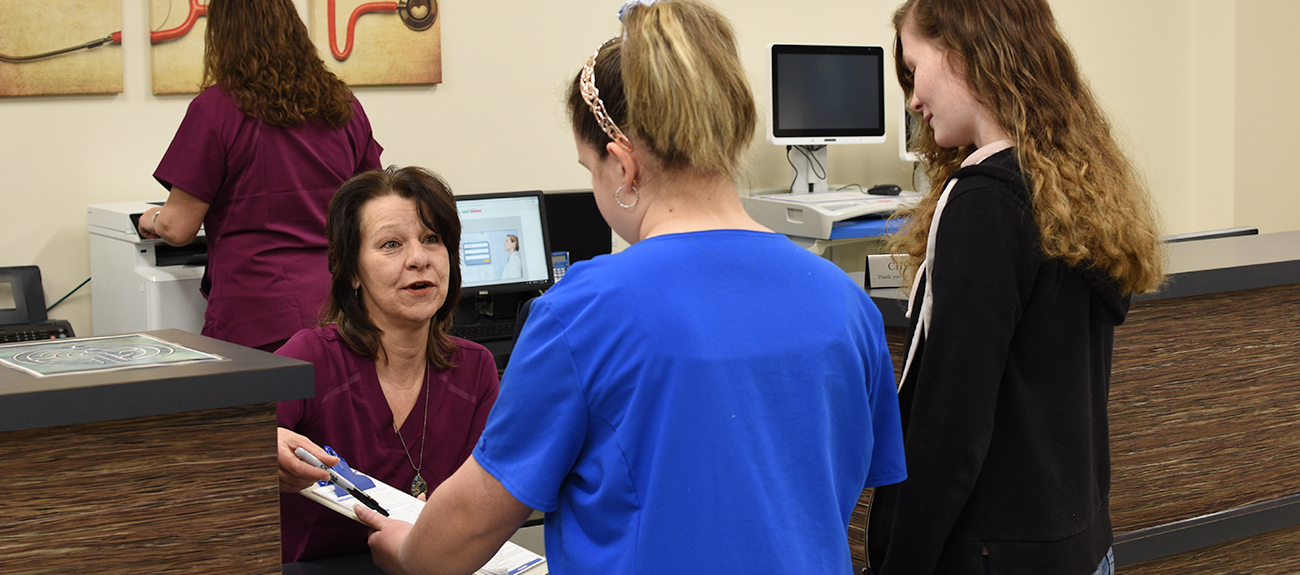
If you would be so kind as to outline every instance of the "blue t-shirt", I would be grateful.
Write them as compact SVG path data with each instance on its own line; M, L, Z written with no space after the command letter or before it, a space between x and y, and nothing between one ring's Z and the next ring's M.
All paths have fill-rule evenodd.
M905 477L895 381L879 313L865 292L836 267L777 234L728 230L659 236L639 242L621 253L575 264L561 282L534 303L503 380L500 395L473 455L520 502L544 512L547 557L551 573L848 573L851 568L846 525L864 486L896 483Z

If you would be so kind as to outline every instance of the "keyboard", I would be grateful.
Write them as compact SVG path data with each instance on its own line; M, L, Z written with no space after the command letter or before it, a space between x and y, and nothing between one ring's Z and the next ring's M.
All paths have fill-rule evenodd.
M473 341L486 341L508 339L514 338L516 327L514 321L497 321L493 322L485 322L467 325L453 325L449 331L450 335Z

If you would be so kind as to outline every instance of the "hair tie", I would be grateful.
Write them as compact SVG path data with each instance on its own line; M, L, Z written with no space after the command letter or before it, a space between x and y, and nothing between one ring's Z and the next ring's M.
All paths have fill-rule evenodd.
M640 5L649 6L657 2L659 0L629 0L620 7L618 13L618 17L620 21L624 20L625 15L629 13L631 8L636 5Z

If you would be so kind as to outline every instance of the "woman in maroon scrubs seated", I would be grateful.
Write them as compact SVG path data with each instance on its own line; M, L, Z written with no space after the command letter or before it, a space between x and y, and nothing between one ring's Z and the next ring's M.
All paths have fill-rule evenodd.
M278 403L278 445L283 561L287 562L368 551L366 527L296 493L329 474L298 460L293 451L300 446L331 467L338 460L323 449L328 445L353 468L415 495L430 491L452 474L471 454L498 393L499 377L492 354L480 345L446 334L460 294L459 242L461 229L454 199L446 184L427 170L412 167L362 173L344 184L330 203L327 224L329 269L332 279L320 326L299 331L276 353L314 363L315 397Z

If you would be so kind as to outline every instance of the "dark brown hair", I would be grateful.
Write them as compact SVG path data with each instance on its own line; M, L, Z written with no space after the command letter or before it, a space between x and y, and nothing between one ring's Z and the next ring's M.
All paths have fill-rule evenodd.
M353 96L347 85L326 68L291 0L210 0L207 8L206 41L202 87L217 85L231 97L242 112L276 126L287 127L314 120L333 127L342 127L351 121Z
M423 224L438 235L448 251L449 274L446 299L430 321L427 356L433 366L443 369L451 368L450 358L457 348L447 333L460 298L461 274L459 259L461 227L454 197L446 183L436 174L419 167L391 168L360 173L343 184L330 202L326 226L328 242L328 266L332 276L330 292L322 310L321 325L335 324L343 341L354 351L374 361L384 352L380 339L381 330L370 321L369 316L351 283L358 276L362 233L361 218L365 205L373 199L391 195L414 201Z

